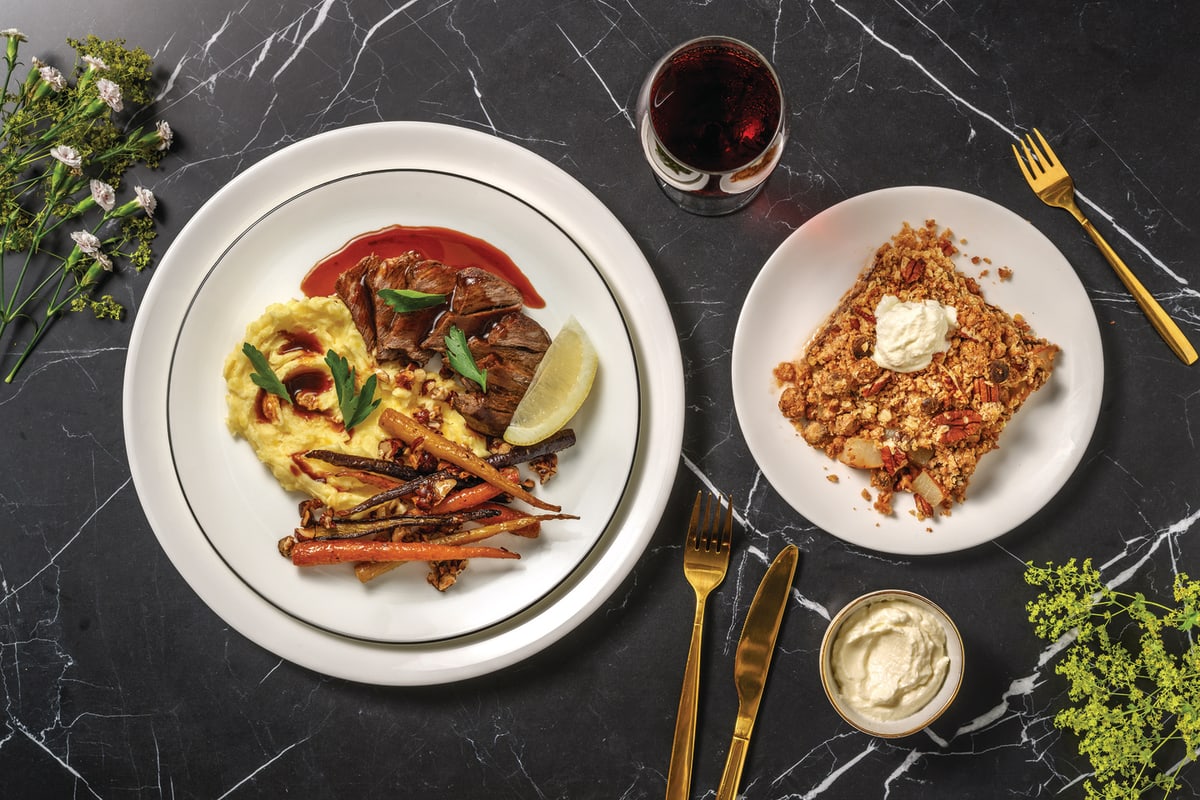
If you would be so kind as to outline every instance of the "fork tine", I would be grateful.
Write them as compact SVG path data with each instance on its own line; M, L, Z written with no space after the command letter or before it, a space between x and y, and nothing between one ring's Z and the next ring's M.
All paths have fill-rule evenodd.
M1047 166L1062 166L1053 150L1038 129L1034 128L1033 130L1041 144L1041 149L1039 155L1044 154L1043 158Z
M700 531L700 522L701 504L703 493L698 492L693 506L687 531L686 542L688 546L694 549L699 549L700 543L699 535Z
M1028 134L1021 142L1022 149L1029 164L1030 170L1037 178L1045 173L1046 169L1045 161L1041 159L1035 144L1030 136Z
M726 498L727 512L725 518L725 524L721 536L719 551L723 551L727 553L731 548L733 515L732 500L732 496L727 493Z
M1039 146L1034 140L1032 134L1026 134L1025 139L1027 143L1027 152L1032 152L1032 155L1041 171L1046 172L1052 165L1050 161Z
M1031 184L1035 182L1036 179L1030 170L1025 161L1022 157L1015 144L1013 144L1012 149L1016 160L1023 175L1027 182Z
M721 511L719 496L709 493L701 526L702 530L700 548L706 551L712 551L714 544L714 533L718 523Z

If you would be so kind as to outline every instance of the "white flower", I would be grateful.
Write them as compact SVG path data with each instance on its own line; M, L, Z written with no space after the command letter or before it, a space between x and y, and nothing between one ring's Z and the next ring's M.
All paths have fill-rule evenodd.
M100 97L113 111L120 112L123 108L120 86L107 78L101 78L95 83Z
M42 80L47 84L56 92L62 92L66 87L66 81L64 76L57 68L46 65L38 66L39 73Z
M87 64L90 69L98 71L108 70L107 64L101 58L88 55L83 55L81 60Z
M141 186L136 186L135 191L138 205L143 208L148 216L152 216L156 208L157 202L155 197L151 190Z
M89 255L95 256L100 252L101 242L95 235L88 231L84 230L71 232L70 236L81 251Z
M156 130L161 140L156 150L162 151L167 150L171 145L173 141L173 132L168 123L165 120L156 122Z
M111 185L97 179L92 179L89 184L92 197L98 206L105 211L111 211L115 204L115 191Z
M97 252L92 254L93 259L106 271L111 272L113 271L113 263L108 256L101 252Z
M19 30L15 28L8 28L6 29L0 30L0 36L1 36L23 42L28 41L26 36Z
M50 155L67 166L73 169L79 169L82 164L82 158L78 152L72 147L65 145L58 145L50 150Z

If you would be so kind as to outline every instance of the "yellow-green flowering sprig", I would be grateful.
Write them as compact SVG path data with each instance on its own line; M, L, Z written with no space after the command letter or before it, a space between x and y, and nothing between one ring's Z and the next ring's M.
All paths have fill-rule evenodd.
M1078 563L1073 558L1061 566L1027 564L1026 582L1043 590L1027 607L1036 635L1047 640L1068 642L1055 672L1068 679L1068 697L1072 704L1056 713L1055 725L1078 736L1080 753L1088 758L1095 773L1084 783L1087 798L1139 798L1153 790L1153 797L1165 797L1181 786L1178 775L1181 768L1200 754L1200 645L1194 637L1200 623L1200 583L1181 573L1175 576L1172 604L1157 603L1138 593L1124 593L1107 586L1089 560Z
M24 78L17 81L20 47L27 38L15 29L0 30L0 40L4 45L4 92L0 109L0 348L0 354L18 349L17 337L24 337L24 346L4 381L10 382L52 323L65 311L90 309L98 318L121 318L124 309L109 295L95 296L106 274L123 258L140 271L151 263L156 200L150 190L135 186L132 199L117 202L123 176L136 163L156 168L173 141L171 127L162 120L149 129L125 123L137 109L151 104L152 61L142 49L126 49L122 40L68 39L77 61L68 75L34 57Z

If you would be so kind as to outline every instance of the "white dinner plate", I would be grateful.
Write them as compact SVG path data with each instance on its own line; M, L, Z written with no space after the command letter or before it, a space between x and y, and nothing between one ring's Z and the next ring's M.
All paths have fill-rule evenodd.
M592 194L562 171L521 147L466 129L423 123L378 123L327 133L285 148L238 176L196 213L159 264L134 326L127 365L124 415L131 470L145 513L167 555L205 602L239 632L281 656L326 674L385 685L442 683L479 675L518 661L555 641L597 608L629 573L653 534L673 484L682 438L682 367L673 324L654 274L628 233ZM358 233L396 223L448 227L486 240L512 257L547 303L530 313L552 334L573 314L597 344L601 363L593 393L572 423L580 442L561 455L559 474L536 492L581 518L547 523L540 538L504 543L522 554L520 561L473 563L451 590L439 594L425 583L423 566L407 565L366 586L341 567L299 570L278 555L274 543L296 526L296 496L282 491L243 441L233 439L226 429L222 360L241 343L246 325L270 303L300 296L299 282L311 265Z
M736 329L732 358L732 377L736 414L750 449L768 482L803 517L836 537L870 550L907 555L951 553L989 541L1024 523L1055 496L1079 464L1095 428L1102 396L1103 358L1098 325L1089 298L1071 266L1053 244L1024 219L988 200L956 190L920 186L889 188L854 197L821 212L792 233L769 258L748 293ZM916 228L930 218L953 231L962 252L955 258L961 272L977 278L986 300L1012 314L1024 315L1035 333L1062 347L1050 380L1024 404L1001 435L998 449L984 456L971 480L965 503L955 505L951 515L918 522L898 495L892 516L880 515L861 494L870 485L865 471L849 469L808 445L777 408L780 391L772 372L778 363L797 358L878 249L907 221ZM1003 266L1013 270L1011 279L1001 280L998 271ZM972 263L974 255L988 261Z

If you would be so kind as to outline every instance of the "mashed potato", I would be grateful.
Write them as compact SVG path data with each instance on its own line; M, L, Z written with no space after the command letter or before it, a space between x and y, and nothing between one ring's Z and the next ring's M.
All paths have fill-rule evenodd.
M336 508L347 508L380 491L380 487L363 483L354 477L334 475L330 466L303 458L304 453L315 448L379 458L380 443L389 438L378 424L379 414L387 407L410 415L423 408L441 423L441 433L485 456L486 439L468 428L462 416L443 399L461 386L423 369L385 370L375 367L345 305L335 297L314 297L274 304L247 327L244 340L262 352L291 395L293 403L278 401L251 381L254 369L239 344L225 361L224 376L227 384L228 428L235 437L244 437L285 490L302 492ZM343 427L334 385L324 358L330 348L342 356L356 372L358 387L373 371L378 377L377 395L381 406L348 434Z

